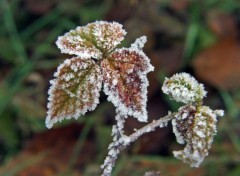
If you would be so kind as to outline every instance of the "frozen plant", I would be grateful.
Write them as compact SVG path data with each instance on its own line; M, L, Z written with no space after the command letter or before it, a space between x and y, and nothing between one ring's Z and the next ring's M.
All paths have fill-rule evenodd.
M89 24L83 27L78 27L59 37L56 43L61 52L66 54L75 55L70 59L66 59L58 68L54 75L54 79L50 81L49 98L46 126L51 129L53 124L64 119L77 118L89 111L94 110L99 102L99 98L102 87L110 102L112 102L116 109L116 123L112 129L113 142L108 146L108 154L101 168L103 169L102 176L109 176L121 151L144 134L153 131L158 127L161 128L166 126L170 120L178 143L187 145L182 151L173 151L174 156L193 167L198 167L199 165L208 154L213 138L216 133L216 128L217 116L223 116L223 110L212 110L208 107L202 105L202 99L207 95L203 85L199 83L190 75L186 73L177 74L170 78L166 78L162 88L163 92L169 95L173 99L185 103L177 112L171 113L148 124L128 136L124 134L124 127L125 119L131 116L142 122L147 122L148 117L146 108L147 98L147 88L148 84L147 73L154 70L149 59L142 50L147 40L145 36L139 38L128 48L117 48L123 39L126 33L121 24L114 22L97 21ZM151 175L152 171L145 175Z

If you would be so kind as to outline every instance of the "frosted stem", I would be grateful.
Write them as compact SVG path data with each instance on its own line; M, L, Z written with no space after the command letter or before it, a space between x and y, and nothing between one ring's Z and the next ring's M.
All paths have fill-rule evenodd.
M154 120L149 124L139 129L135 132L129 136L127 137L129 137L129 141L131 141L128 143L136 141L139 137L146 133L153 131L158 127L160 128L165 127L170 120L172 120L177 113L172 113L164 117L157 120Z
M153 131L158 127L161 128L166 126L170 120L172 120L177 113L172 113L158 120L154 120L149 124L141 128L130 135L129 136L123 135L123 126L124 120L123 116L119 116L117 115L116 119L118 125L114 125L112 134L113 136L113 141L109 146L109 150L108 155L105 159L104 164L100 167L104 170L102 176L110 176L118 156L122 150L126 148L130 143L135 141L141 136L146 133Z
M123 135L124 129L123 131L124 125L124 124L126 116L120 115L120 113L117 113L116 118L115 117L117 124L113 126L112 130L113 142L109 145L108 150L109 150L108 153L107 157L105 159L104 164L100 167L103 169L103 173L102 176L110 176L113 168L120 152L123 149L121 148L126 148L121 141L122 136L125 136Z

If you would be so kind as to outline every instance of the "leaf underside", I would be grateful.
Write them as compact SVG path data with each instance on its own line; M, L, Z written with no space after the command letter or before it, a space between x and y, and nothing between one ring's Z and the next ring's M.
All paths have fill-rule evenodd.
M149 60L143 52L139 50L135 49L130 49L125 48L121 49L118 49L110 55L108 59L103 60L101 64L103 74L104 90L108 96L108 100L112 102L115 106L118 113L125 115L135 116L139 121L146 121L147 119L146 103L147 99L147 91L148 81L146 75L148 72L153 70L153 68L149 62Z
M57 77L51 81L51 86L48 93L49 93L48 114L46 121L46 127L51 128L53 124L64 119L77 118L81 115L83 115L89 110L94 110L96 106L99 102L99 92L101 88L101 84L102 80L101 72L99 66L97 66L93 60L84 60L78 57L73 58L65 60L64 63L59 66L57 71L54 76Z

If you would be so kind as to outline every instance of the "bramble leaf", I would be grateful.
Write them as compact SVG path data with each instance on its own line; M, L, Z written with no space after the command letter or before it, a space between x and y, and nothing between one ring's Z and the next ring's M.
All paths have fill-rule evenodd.
M51 85L49 92L49 99L47 117L46 122L46 126L50 129L53 125L53 124L64 119L77 118L81 115L85 114L89 110L94 110L99 102L99 92L101 88L102 80L101 71L99 65L98 67L92 59L84 60L78 57L73 58L65 60L64 63L59 66L57 71L54 75L56 78L50 81Z
M168 95L174 100L178 102L182 102L188 104L188 103L192 103L200 101L205 97L207 93L204 88L203 84L199 83L196 79L189 74L184 72L182 73L178 73L174 75L170 78L165 78L165 80L162 87L162 91L166 94Z
M107 54L117 46L123 40L125 35L126 35L126 30L122 29L122 25L116 22L111 22L113 23L102 21L97 21L99 22L90 23L87 25L83 27L78 27L74 30L72 30L67 33L63 36L58 37L58 39L56 43L62 53L71 54L77 55L83 58L90 58L92 57L96 59L102 58L102 56Z
M112 102L116 108L117 112L123 115L128 115L133 116L140 121L146 121L147 119L146 103L147 99L147 91L148 81L146 75L149 72L153 70L153 66L150 63L148 58L142 51L135 48L123 48L115 50L107 59L103 60L101 64L102 68L103 75L104 89L105 94L108 95L108 100Z
M188 164L192 167L198 167L202 162L207 155L213 141L213 138L216 133L217 116L223 116L224 112L221 110L217 110L213 111L213 110L206 106L201 106L197 108L191 105L187 105L180 108L179 111L180 112L172 121L173 131L175 134L178 143L182 144L187 143L183 150L177 151L173 151L174 156L179 159Z

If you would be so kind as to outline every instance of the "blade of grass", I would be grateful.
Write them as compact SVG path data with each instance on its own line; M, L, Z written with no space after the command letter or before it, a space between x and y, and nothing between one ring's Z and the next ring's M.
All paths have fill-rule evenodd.
M19 62L22 63L27 60L28 57L23 44L17 30L14 19L13 20L13 15L11 11L10 7L7 1L6 0L2 0L1 4L3 8L4 12L3 14L4 24L6 28L10 38L11 43L14 48L16 52L19 57Z
M125 155L124 155L122 156L121 156L116 164L116 165L112 173L112 176L115 176L119 175L119 174L124 167L126 166L126 162L127 162L129 158Z
M190 21L188 29L186 36L184 51L183 56L182 66L183 68L186 67L193 55L196 47L196 43L198 36L199 32L200 14L200 6L198 2L192 2L192 4L190 7L191 18Z
M29 73L33 68L34 66L32 62L27 62L26 64L19 66L13 69L11 73L7 76L1 86L0 93L0 117L1 115L10 101L14 95L18 90L21 85L22 82Z
M94 123L92 122L94 122L94 118L88 118L88 119L85 124L84 122L84 127L81 133L81 136L80 134L76 144L75 145L73 151L66 169L65 173L59 175L64 176L68 176L71 172L71 170L73 170L74 165L79 157L79 155L82 149L88 134L89 134L90 130L92 127Z
M20 33L20 35L24 40L29 38L34 34L44 27L45 26L54 21L55 19L58 24L57 18L58 19L61 14L61 12L57 7L51 11L47 14L42 17L34 22L32 24L25 28L25 30Z
M233 145L239 154L240 154L240 140L238 134L237 134L231 129L230 128L227 132L228 135Z
M66 25L66 21L69 21L67 20L60 20L58 25L52 29L48 35L47 39L41 43L38 44L35 50L38 55L43 55L48 53L53 54L57 53L56 52L57 47L52 44L55 43L55 41L59 35L61 35L64 28L66 28L66 26L63 26L63 24ZM38 63L36 66L38 67ZM72 23L71 27L73 25ZM75 25L74 26L75 28Z
M99 118L100 114L106 110L108 106L108 103L104 103L100 106L102 107L98 107L97 111L96 111L89 117L85 117L86 121L85 119L84 127L80 135L79 136L77 141L75 145L71 156L67 166L65 172L59 175L60 176L69 176L71 172L71 170L73 170L74 165L76 162L80 154L87 137L88 133L89 135L90 130L93 126L96 119L97 118ZM94 118L95 116L96 118Z
M226 108L227 112L231 118L237 118L239 111L234 102L234 100L232 96L226 91L222 90L219 91L221 97L222 97L224 104L224 105Z

